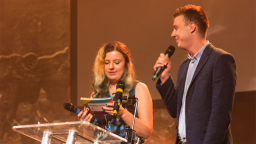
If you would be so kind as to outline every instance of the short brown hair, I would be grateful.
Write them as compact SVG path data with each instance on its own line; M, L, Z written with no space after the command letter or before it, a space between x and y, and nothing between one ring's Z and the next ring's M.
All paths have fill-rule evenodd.
M199 33L203 36L201 37L205 37L207 31L209 27L209 22L206 13L202 8L201 6L197 6L188 4L183 7L181 7L177 8L175 13L173 15L174 19L175 18L180 15L183 15L185 20L185 24L187 24L187 26L190 22L194 22L198 27Z

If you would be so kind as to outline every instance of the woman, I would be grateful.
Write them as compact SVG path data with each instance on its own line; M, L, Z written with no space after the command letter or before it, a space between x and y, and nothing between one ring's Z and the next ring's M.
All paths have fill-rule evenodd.
M94 67L94 85L93 83L94 92L92 93L92 97L95 98L109 97L113 98L116 91L116 86L119 80L123 80L125 84L125 88L123 94L130 97L134 97L138 98L137 116L135 120L134 130L138 136L146 139L151 135L153 127L153 122L152 101L151 96L148 89L146 85L140 82L137 82L135 78L135 74L132 61L131 62L130 53L127 47L121 42L116 41L105 44L101 47L96 57ZM124 103L120 106L119 111L116 118L114 120L113 113L113 108L114 104L108 104L102 109L108 114L104 115L97 115L87 114L89 110L84 109L84 112L80 112L78 115L78 119L84 121L91 121L93 117L95 118L94 122L100 126L120 136L124 137L125 133L124 125L126 124L132 127L133 118L134 104L135 100L130 100L129 98L128 102Z

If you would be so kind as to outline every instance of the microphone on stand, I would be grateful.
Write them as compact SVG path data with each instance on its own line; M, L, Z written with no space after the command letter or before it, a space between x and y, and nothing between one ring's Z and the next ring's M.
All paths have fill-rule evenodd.
M158 67L154 73L153 76L152 80L154 81L160 74L161 76L161 74L164 70L166 67L167 66L162 66L164 67ZM171 46L168 47L165 53L165 55L168 54L169 59L173 54L175 51L175 47L171 45Z
M115 101L113 109L113 115L116 116L117 116L117 113L118 115L120 105L122 105L122 101L123 93L125 85L123 81L120 80L117 84L116 88Z

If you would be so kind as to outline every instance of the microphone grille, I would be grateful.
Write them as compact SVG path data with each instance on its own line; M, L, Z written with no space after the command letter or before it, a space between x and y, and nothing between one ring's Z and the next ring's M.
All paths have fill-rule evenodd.
M124 85L124 81L120 80L121 81L118 81L116 88L119 88L124 89L125 83Z
M171 45L171 46L168 47L165 53L165 55L168 54L169 59L173 54L175 51L175 47Z
M71 111L73 105L70 103L64 103L63 106L65 109Z

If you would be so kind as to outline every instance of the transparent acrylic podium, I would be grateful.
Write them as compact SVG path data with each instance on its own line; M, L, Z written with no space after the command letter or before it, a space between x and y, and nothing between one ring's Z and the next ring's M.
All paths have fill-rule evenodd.
M127 140L119 136L99 127L84 121L76 121L72 122L54 123L39 124L25 125L13 126L13 130L31 138L41 142L41 144L64 144L62 143L71 144L89 144L93 143L106 144L118 144L122 142L127 142Z

